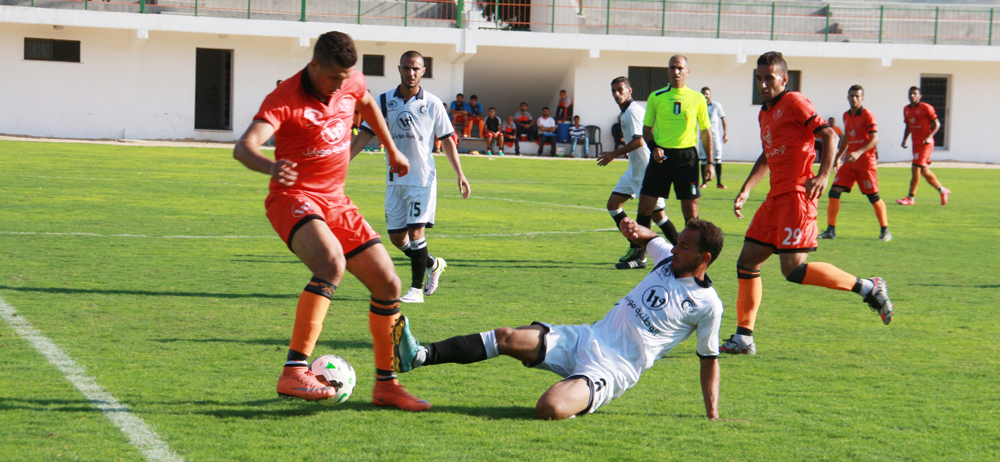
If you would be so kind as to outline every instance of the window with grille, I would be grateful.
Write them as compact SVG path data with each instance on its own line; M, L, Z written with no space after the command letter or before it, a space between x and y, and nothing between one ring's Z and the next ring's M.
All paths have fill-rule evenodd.
M669 85L668 72L669 68L663 67L645 67L629 66L628 71L628 76L631 86L633 99L639 101L646 101L648 97L651 93Z
M24 60L31 60L67 62L80 63L80 41L28 38L24 38Z
M385 59L384 55L363 55L362 66L362 71L365 76L385 76L384 63Z

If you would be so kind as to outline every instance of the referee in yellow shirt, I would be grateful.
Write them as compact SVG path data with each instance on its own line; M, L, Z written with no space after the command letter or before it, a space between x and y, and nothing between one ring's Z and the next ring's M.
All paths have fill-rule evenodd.
M669 61L668 77L671 85L654 92L648 97L643 130L643 137L651 151L651 159L647 167L641 191L637 222L648 228L658 197L669 198L671 184L680 202L685 222L698 216L699 185L701 181L697 143L699 132L707 153L706 176L710 182L714 177L713 164L713 147L706 99L701 93L685 86L687 76L690 72L687 57L675 54Z

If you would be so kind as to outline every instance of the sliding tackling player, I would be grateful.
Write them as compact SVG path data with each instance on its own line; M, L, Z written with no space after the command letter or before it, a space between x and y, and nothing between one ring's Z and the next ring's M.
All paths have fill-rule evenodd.
M361 114L374 128L386 150L388 160L395 175L406 175L409 168L406 158L397 150L361 72L354 69L358 55L351 37L341 32L328 32L318 38L312 60L302 71L287 79L266 97L252 123L236 145L234 157L250 169L271 176L270 191L265 203L268 218L281 239L312 272L312 278L299 297L287 359L277 385L278 395L314 401L330 399L336 395L336 388L320 381L308 368L307 358L313 352L333 295L346 270L357 277L371 292L369 323L375 357L376 381L372 396L374 404L416 411L428 410L432 405L412 396L401 387L393 371L393 352L408 321L399 312L400 282L389 256L379 238L344 192L350 154L351 127L355 106L359 104ZM275 138L275 162L264 156L259 149L273 134Z

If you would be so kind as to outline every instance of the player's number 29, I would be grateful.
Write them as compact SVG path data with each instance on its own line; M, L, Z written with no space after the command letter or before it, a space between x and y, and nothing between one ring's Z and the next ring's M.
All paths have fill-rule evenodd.
M797 245L801 242L802 238L802 232L800 228L793 229L786 226L785 231L788 234L782 243L784 245Z

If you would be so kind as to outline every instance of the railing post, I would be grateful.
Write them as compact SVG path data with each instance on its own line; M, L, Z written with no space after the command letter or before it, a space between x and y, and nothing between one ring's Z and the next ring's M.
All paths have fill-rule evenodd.
M303 22L307 22L306 13L307 0L302 0L301 5L301 12L300 21ZM360 2L359 4L359 13L360 11Z
M940 7L936 7L935 10L934 36L934 39L933 44L937 45L938 33L938 27L939 15Z
M554 33L555 20L556 8L556 0L550 0L552 1L551 22L551 29L550 31Z
M499 21L500 23L499 15L499 0L495 0L494 18L495 26L496 29L499 30Z
M197 18L198 14L198 4L199 0L194 0L194 14Z
M661 28L661 36L665 36L665 24L666 6L667 2L666 0L662 0L662 7Z
M357 8L358 6L357 13L357 24L360 25L361 23L361 17L362 11L361 0L357 0ZM305 0L302 1L305 2Z
M883 35L884 13L884 5L881 5L880 8L879 34L878 39L878 43L882 43L883 39Z
M457 28L462 29L463 27L462 21L463 21L464 4L464 0L458 0L457 5Z
M772 2L771 9L771 21L770 36L770 40L774 41L775 19L775 2Z
M140 5L140 13L145 13L146 5L146 0L140 0L139 7Z
M611 0L607 0L606 17L606 35L610 35L610 10Z
M252 0L247 0L248 4L247 15L247 19L251 19L251 10Z
M989 28L988 45L992 45L993 26L994 18L994 8L991 8L990 12L990 16L989 23L990 24Z
M408 0L404 0L404 27L408 27Z
M721 36L721 18L722 0L718 0L717 15L717 33L716 38L720 38Z
M831 6L828 4L826 7L826 20L825 35L824 42L828 42L829 32L830 26Z

